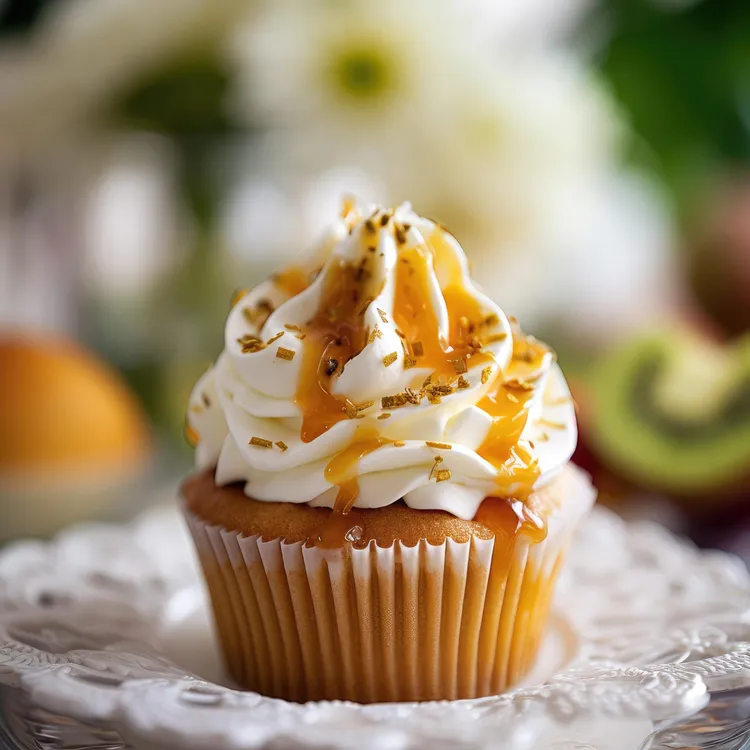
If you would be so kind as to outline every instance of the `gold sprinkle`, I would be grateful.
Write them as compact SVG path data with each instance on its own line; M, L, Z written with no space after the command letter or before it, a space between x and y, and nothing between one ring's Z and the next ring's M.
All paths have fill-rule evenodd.
M398 354L394 351L384 356L382 360L385 367L388 367L395 362L398 358Z
M276 354L276 358L278 358L289 361L293 360L296 352L292 350L282 347L278 347Z
M255 315L251 308L243 307L242 309L242 313L247 322L253 324L255 321Z
M444 469L437 471L435 477L437 482L448 481L451 477L451 471L448 469Z
M462 376L464 375L460 375L458 379L457 384L457 388L460 389L465 389L470 387L470 384L467 379Z
M258 337L251 334L246 334L236 340L240 344L243 354L248 353L253 353L262 350L266 346Z
M534 382L539 379L536 376L536 378L524 380L524 381L513 380L509 380L504 383L504 387L508 390L512 390L529 391L534 389Z
M296 334L296 338L299 340L304 340L306 336L306 333L298 333L300 334Z
M423 345L421 341L417 341L412 344L412 349L414 356L419 357L423 356L424 352Z
M358 412L364 411L365 410L373 406L374 405L374 401L370 401L368 402L356 405L356 408Z
M398 243L402 245L406 243L407 240L406 233L403 226L397 226L394 231L395 237Z
M372 343L377 339L382 338L382 333L376 324L372 331L370 333L368 337L368 344Z
M377 252L376 251L376 247L375 246L372 246L368 247L368 252L373 253Z
M301 332L302 329L298 326L294 324L285 324L285 329L290 331L294 331Z
M269 346L284 335L284 331L281 331L271 338L266 342L266 346Z
M270 440L264 439L256 436L252 436L249 442L249 445L257 446L258 447L271 448L274 443Z
M428 477L428 480L431 480L435 475L438 468L439 464L443 462L442 456L436 455L434 461L434 462Z
M452 450L452 445L445 443L438 442L432 441L426 441L426 446L439 449Z
M379 308L376 308L377 312L378 312L383 323L386 324L389 322L385 312Z
M390 418L391 414L387 412L380 414L377 418L377 419L382 420Z
M364 223L365 230L369 233L374 233L376 228L374 223L371 219L367 219Z
M538 441L543 442L549 442L550 438L549 434L545 432L544 431L537 439Z
M279 447L282 452L285 452L288 448L288 446L282 441L276 441L274 444L278 447Z
M406 339L406 335L401 331L399 329L395 329L396 334L402 339Z
M394 441L393 444L394 447L403 447L405 444L405 442L403 441Z
M431 374L427 376L423 382L422 386L423 388L427 388L431 383L432 376Z
M492 373L492 367L488 366L483 369L481 375L481 380L482 384L486 384L490 378Z
M433 384L434 383L429 383L422 388L427 394L431 393L438 396L443 395L449 395L455 391L452 386L448 384L443 384L439 383Z
M533 441L531 440L529 440L529 445L533 451L535 449L535 445Z
M547 403L550 406L559 406L567 404L573 401L570 397L565 396L553 400Z
M451 361L455 370L457 374L462 374L467 372L468 370L467 364L465 359L462 358L458 359L451 360Z
M387 212L380 216L380 224L383 228L387 225L390 220L391 216L391 215Z
M537 419L537 424L543 425L549 427L553 429L564 430L566 426L564 423L555 422L544 418Z
M489 327L493 327L499 323L499 317L495 314L490 314L485 318L484 323Z
M499 333L490 335L487 339L487 343L496 343L507 339L507 333Z
M417 361L415 358L405 354L404 361L404 369L411 369L417 365Z
M417 405L420 403L421 398L421 394L416 393L412 389L407 387L403 393L403 397L405 398L407 402Z
M343 410L349 418L353 419L357 417L358 413L356 405L347 398L344 402Z

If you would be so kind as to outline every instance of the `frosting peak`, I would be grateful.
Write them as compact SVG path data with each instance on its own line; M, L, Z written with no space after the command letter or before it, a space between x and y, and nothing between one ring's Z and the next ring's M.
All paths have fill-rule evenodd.
M373 210L366 214L351 202L323 240L311 266L287 270L242 296L232 308L225 328L225 351L198 383L190 399L188 422L200 468L216 464L217 484L244 481L247 494L259 500L311 503L344 512L351 507L381 507L402 498L411 507L446 510L461 518L473 518L485 496L524 498L533 488L547 481L568 462L576 443L575 416L569 390L549 348L523 333L470 279L467 259L455 239L438 224L416 215L406 203L393 211Z

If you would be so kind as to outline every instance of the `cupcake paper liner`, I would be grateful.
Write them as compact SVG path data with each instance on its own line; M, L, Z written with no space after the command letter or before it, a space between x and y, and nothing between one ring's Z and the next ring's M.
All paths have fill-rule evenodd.
M525 537L457 542L449 538L439 546L422 541L411 547L399 542L383 548L372 542L362 550L349 546L333 550L278 539L266 540L211 525L189 511L186 515L206 577L227 668L234 679L246 689L293 701L344 699L366 703L471 698L498 693L517 683L530 669L539 650L556 580L575 525L591 501L566 502L566 511L554 510L548 520L548 538L535 544Z

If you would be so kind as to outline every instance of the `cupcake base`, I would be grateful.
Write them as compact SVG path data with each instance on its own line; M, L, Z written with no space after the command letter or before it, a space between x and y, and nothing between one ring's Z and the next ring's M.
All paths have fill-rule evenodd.
M217 623L216 624L230 675L243 687L273 697L296 701L346 699L363 703L474 698L501 692L519 681L535 662L548 614L552 593L575 524L590 507L594 494L586 475L570 466L549 487L531 497L534 508L547 521L547 538L537 543L521 532L515 534L495 534L475 521L462 521L442 512L413 511L401 505L366 512L368 528L372 529L375 513L383 528L400 528L386 522L390 512L436 528L423 529L423 539L371 540L362 549L349 544L335 550L309 546L296 536L287 520L287 535L268 534L238 524L237 513L273 513L275 505L251 500L242 494L241 487L214 488L208 497L205 473L185 483L184 498L187 519L204 569ZM315 515L329 511L285 504L281 514L300 512L297 535L303 534ZM438 528L444 521L453 530L440 540Z

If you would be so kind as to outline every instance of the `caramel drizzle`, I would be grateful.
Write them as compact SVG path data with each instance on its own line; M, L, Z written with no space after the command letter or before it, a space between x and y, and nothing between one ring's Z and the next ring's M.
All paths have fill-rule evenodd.
M374 430L371 435L349 446L335 456L326 466L325 477L330 483L338 488L337 495L332 512L326 521L309 541L313 545L328 548L339 548L345 540L355 544L366 539L364 522L358 514L351 512L359 493L358 476L359 461L385 444L392 444L392 440L375 435Z
M549 351L544 345L531 338L526 338L518 335L514 337L512 363L504 376L496 378L489 393L478 402L477 406L491 416L492 424L477 453L500 471L498 487L501 491L525 499L530 493L540 474L538 463L519 441L528 421L528 405L534 390L527 379L535 377Z
M290 266L276 273L273 277L274 284L286 294L290 298L296 296L306 289L310 284L310 273L300 266Z
M449 328L447 341L440 333L437 316L430 305L430 254L436 264L443 261L449 253L435 250L434 240L426 245L402 250L396 270L396 281L393 314L394 321L416 361L416 367L431 369L434 382L456 380L462 368L457 366L457 362L465 362L468 370L495 361L491 354L480 352L475 333L482 325L484 316L477 300L465 289L457 261L449 266L449 282L441 291L447 307Z
M479 303L465 287L461 264L438 228L425 244L400 250L396 271L393 319L407 355L419 367L431 370L432 383L453 383L462 376L464 362L468 371L494 363L493 354L481 351L479 337L488 323ZM343 420L357 416L356 406L331 394L332 379L369 343L364 321L363 282L369 275L365 266L373 254L365 253L359 266L343 261L328 266L318 311L305 326L307 332L296 402L302 414L301 440L309 443ZM539 475L537 463L519 440L528 419L528 402L534 390L522 379L540 367L547 349L530 338L515 336L513 358L509 372L496 377L489 393L477 405L492 417L492 425L477 453L499 470L498 489L506 499L487 498L476 518L499 531L516 534L523 530L535 539L544 534L543 524L518 499L506 500L514 492L516 498L526 499ZM393 441L373 433L361 438L335 456L325 468L326 479L339 490L329 519L309 542L329 548L366 538L362 521L352 509L358 493L357 466L364 456ZM448 315L448 339L441 335L436 315L430 305L430 258L444 281L442 292ZM374 238L364 235L362 240L370 246Z
M364 311L360 297L360 289L367 272L365 265L354 265L342 260L336 265L332 264L328 267L319 306L314 316L305 326L307 333L304 343L301 371L295 401L302 414L301 440L305 443L311 442L339 422L356 414L356 407L331 394L332 379L339 376L349 360L361 352L367 342L367 332L364 326Z

